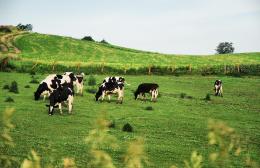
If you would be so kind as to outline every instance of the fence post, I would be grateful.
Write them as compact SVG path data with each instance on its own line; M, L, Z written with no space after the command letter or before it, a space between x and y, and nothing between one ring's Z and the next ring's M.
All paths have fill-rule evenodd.
M237 70L239 74L240 72L240 66L241 65L237 64Z
M31 70L35 70L34 69L38 64L37 60L33 66L32 66Z
M189 65L189 70L190 74L192 70L192 65L190 63Z
M148 69L148 75L151 75L151 66L149 66Z
M224 74L228 73L227 72L226 64L224 64Z
M101 65L101 71L103 74L104 70L104 61Z
M56 62L54 61L52 65L52 72L54 72L55 68L55 66Z
M171 72L174 73L175 69L175 65L174 64L171 68Z
M81 63L80 62L76 64L77 71L79 72L80 66L81 68Z

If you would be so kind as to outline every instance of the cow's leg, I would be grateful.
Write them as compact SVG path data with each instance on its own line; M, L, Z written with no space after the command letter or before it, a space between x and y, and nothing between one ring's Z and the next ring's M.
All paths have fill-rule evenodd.
M49 114L50 116L53 115L54 107L50 105L49 108Z
M120 103L122 104L123 103L124 91L123 89L119 91L120 93Z
M68 98L68 111L70 115L72 112L72 107L74 99L74 97L70 95Z
M60 114L63 114L62 109L62 104L60 103L58 103L59 111L60 109Z
M155 90L152 90L151 93L151 101L154 101L155 94Z
M123 98L122 90L119 90L118 92L118 96L117 103L118 103L122 104Z
M103 101L105 97L105 91L102 92L102 96L101 100Z
M108 96L108 101L110 104L111 95L110 94L106 95Z
M83 83L80 87L80 92L83 97Z

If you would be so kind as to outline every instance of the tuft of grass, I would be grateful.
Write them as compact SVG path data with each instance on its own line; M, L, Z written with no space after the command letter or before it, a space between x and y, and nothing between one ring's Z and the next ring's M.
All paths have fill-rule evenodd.
M210 93L207 93L204 100L209 101L211 101L211 97Z
M11 89L10 88L8 84L5 84L2 89L7 90Z
M184 98L183 99L186 97L186 93L181 93L180 96L180 98Z
M133 132L133 127L128 123L127 123L123 126L122 131L127 132Z
M35 84L39 84L39 81L35 78L33 78L29 83Z
M185 98L188 99L193 99L193 97L188 95L185 93L181 93L180 96L180 98L185 99Z
M30 73L28 74L32 75L36 75L36 72L34 71L30 71Z
M14 102L14 99L10 97L7 97L5 100L5 102Z
M30 88L30 85L25 85L24 89L25 88Z
M18 88L18 83L15 81L13 81L10 86L9 91L10 92L17 93L15 94L19 93Z
M115 121L113 120L109 122L108 125L109 128L115 128Z
M88 85L91 86L95 86L96 84L96 78L92 75L90 75L88 81Z
M90 88L86 89L86 92L93 94L97 93L96 92L96 89L94 88Z
M152 111L153 109L153 107L151 106L147 106L145 109L145 110Z

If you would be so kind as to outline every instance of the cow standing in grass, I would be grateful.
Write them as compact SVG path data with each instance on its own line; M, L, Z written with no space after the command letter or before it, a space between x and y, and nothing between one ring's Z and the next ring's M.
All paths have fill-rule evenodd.
M159 93L158 89L159 87L159 85L155 83L143 83L141 84L140 84L134 94L135 98L135 101L139 96L143 96L144 100L145 98L145 93L150 93L151 95L151 101L156 101Z
M85 74L83 73L76 75L76 79L75 83L77 91L76 92L78 95L80 93L83 97L83 90L84 82L84 78Z
M216 80L214 84L215 97L216 96L222 96L223 98L223 92L222 81L220 80Z
M101 97L102 102L107 94L109 101L110 103L111 94L117 94L118 96L117 103L121 103L122 105L124 93L124 84L125 83L121 82L107 81L109 82L104 82L99 88L95 96L97 102Z
M45 100L45 97L50 95L53 91L54 90L58 88L62 85L66 83L72 83L77 80L76 79L75 75L71 72L67 72L62 75L53 74L49 75L42 81L41 82L38 87L34 95L35 100L39 100L40 96L44 96L43 100Z
M49 115L53 115L55 106L56 107L58 107L60 111L60 114L63 114L62 109L62 103L67 103L68 107L68 111L70 115L72 112L72 108L74 97L73 84L71 83L66 83L59 87L51 93L49 98L50 102L50 104L45 106L49 107Z

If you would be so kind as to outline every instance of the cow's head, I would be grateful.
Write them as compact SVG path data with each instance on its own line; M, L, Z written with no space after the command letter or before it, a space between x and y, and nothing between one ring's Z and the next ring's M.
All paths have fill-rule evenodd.
M138 91L135 91L134 93L135 101L137 99L138 95Z
M102 94L103 88L101 85L95 95L96 102L97 101L98 101Z
M124 83L125 81L124 77L119 77L119 82L120 82Z
M34 97L36 101L39 100L41 94L37 91L35 92L34 93Z

